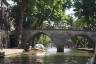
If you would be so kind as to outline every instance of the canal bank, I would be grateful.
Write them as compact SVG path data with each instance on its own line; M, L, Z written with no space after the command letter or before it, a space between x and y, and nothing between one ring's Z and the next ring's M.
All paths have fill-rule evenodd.
M77 50L84 51L94 52L93 48L77 48Z
M0 50L0 51L4 52L4 56L6 57L15 56L20 54L24 52L24 49L4 49Z

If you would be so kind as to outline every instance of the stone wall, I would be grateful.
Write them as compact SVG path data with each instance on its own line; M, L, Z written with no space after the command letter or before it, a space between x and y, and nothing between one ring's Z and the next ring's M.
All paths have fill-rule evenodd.
M7 42L6 42L8 34L7 35L6 31L0 30L0 48L5 47L7 47Z

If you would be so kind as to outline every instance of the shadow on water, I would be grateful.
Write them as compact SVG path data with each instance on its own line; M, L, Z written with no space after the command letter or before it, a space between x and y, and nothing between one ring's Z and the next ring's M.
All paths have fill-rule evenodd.
M4 64L4 58L0 58L0 64Z

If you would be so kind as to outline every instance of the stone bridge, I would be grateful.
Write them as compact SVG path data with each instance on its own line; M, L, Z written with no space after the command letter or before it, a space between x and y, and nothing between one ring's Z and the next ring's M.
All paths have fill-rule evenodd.
M47 29L42 30L38 29L40 30L34 30L26 29L28 30L23 30L23 35L22 42L25 43L23 42L27 42L31 39L35 37L34 36L41 33L41 34L45 34L49 36L56 45L58 53L59 52L64 50L63 47L64 49L64 45L67 41L69 39L72 37L76 36L77 35L81 35L86 36L90 39L95 43L96 43L96 33L95 31L91 31L77 30L68 30L60 29L56 29L50 30L52 29L47 30ZM96 44L95 45L95 52L96 50ZM92 44L93 44L93 43L92 42Z

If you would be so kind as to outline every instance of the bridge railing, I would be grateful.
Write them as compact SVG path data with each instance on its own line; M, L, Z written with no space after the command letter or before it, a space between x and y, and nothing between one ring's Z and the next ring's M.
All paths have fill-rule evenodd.
M59 26L47 26L43 27L33 26L36 27L31 29L34 30L68 30L81 31L96 31L96 29L87 28L85 27L81 29L76 27L71 27Z

